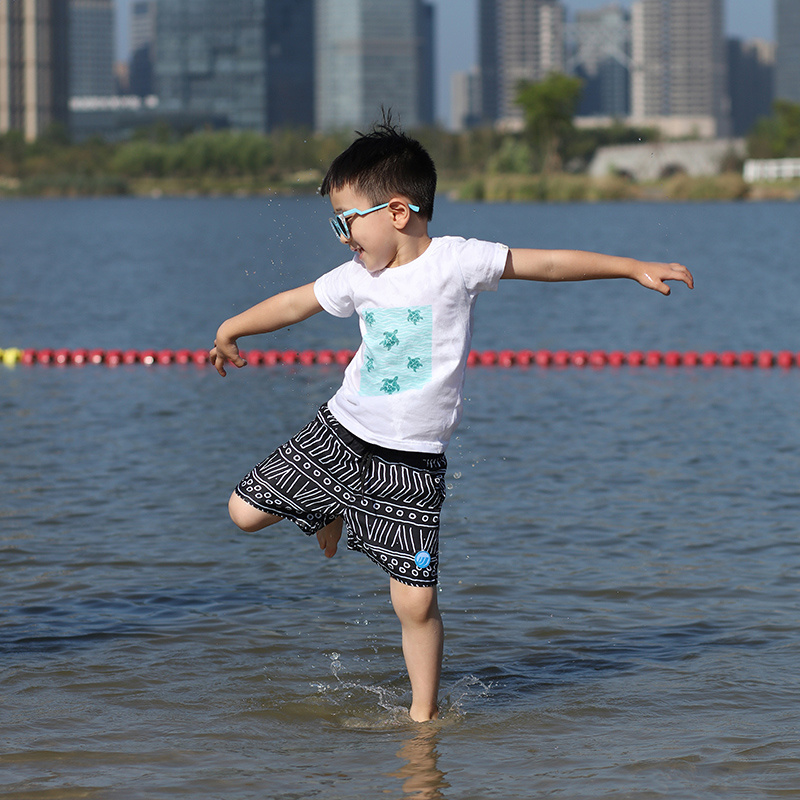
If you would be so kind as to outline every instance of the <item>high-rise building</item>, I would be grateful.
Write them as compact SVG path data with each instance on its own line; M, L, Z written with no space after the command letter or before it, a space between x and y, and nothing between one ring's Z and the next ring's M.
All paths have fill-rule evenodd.
M631 117L635 124L661 123L671 134L689 134L693 132L710 137L727 135L729 130L729 104L727 90L723 6L723 0L639 0L632 5L632 76Z
M436 71L434 38L435 34L435 8L430 2L419 2L417 7L418 23L417 39L418 43L418 94L419 124L430 125L435 122L435 89L436 85L435 76Z
M153 62L155 35L156 7L156 0L135 0L130 7L130 45L131 49L128 81L130 93L142 97L153 94Z
M776 0L775 15L777 48L776 55L775 95L777 99L789 100L795 102L800 102L800 0Z
M155 89L163 111L209 114L224 120L233 127L269 131L281 126L310 125L313 118L314 0L157 0L154 72Z
M630 14L619 5L613 4L596 10L577 12L575 21L568 26L568 51L567 68L583 80L582 95L578 111L578 115L621 117L627 116L630 110L629 95L630 71Z
M361 128L380 118L381 108L391 109L394 117L407 129L433 121L434 60L433 55L433 6L420 0L316 0L316 72L316 127L321 130Z
M481 123L481 85L480 72L476 67L467 72L455 72L451 78L451 126L454 130L459 131L475 127Z
M114 9L112 0L69 0L70 48L70 70L69 83L71 96L110 96L115 94L114 59Z
M267 112L270 129L301 126L307 128L314 128L314 0L270 0L266 24L268 77L267 84Z
M565 28L565 9L558 0L480 0L479 13L479 53L482 88L482 115L486 121L520 121L523 113L516 103L520 81L540 81L552 72L563 72L565 68L564 46Z
M21 131L27 140L34 140L53 122L68 123L69 23L67 0L0 0L0 134L13 130Z
M774 96L775 64L775 44L761 40L742 41L738 39L729 39L727 43L728 49L728 88L731 104L731 131L734 136L745 136L750 132L759 118L770 115Z

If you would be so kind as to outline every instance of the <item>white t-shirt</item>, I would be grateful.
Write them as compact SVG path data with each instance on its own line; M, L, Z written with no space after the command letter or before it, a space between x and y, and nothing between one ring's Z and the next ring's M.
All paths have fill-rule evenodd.
M345 372L343 384L328 404L333 415L343 426L365 441L396 450L443 453L461 417L465 368L471 340L474 302L480 292L496 290L507 260L508 249L505 245L455 237L434 238L424 254L409 263L371 274L356 258L321 276L314 284L315 295L325 311L337 317L359 316L362 343Z

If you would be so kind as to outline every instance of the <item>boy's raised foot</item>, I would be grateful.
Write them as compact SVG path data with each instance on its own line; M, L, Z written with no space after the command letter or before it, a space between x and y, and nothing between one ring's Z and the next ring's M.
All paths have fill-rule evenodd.
M338 543L342 533L343 522L342 518L338 518L316 533L316 536L320 547L327 558L333 557L337 551Z

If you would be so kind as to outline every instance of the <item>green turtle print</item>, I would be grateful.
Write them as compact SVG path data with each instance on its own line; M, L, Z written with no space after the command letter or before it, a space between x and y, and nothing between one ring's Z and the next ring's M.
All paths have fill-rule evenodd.
M410 308L368 308L362 313L364 333L364 360L361 375L360 394L368 396L399 393L414 389L420 389L430 381L432 376L432 306L422 306Z

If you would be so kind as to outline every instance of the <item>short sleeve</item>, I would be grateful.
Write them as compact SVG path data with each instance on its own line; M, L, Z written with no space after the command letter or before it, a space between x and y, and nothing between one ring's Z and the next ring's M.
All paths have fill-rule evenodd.
M508 248L505 244L488 242L475 239L469 239L460 243L460 251L456 257L463 277L465 287L470 295L474 296L485 291L496 291L507 262Z
M314 283L314 292L317 299L324 310L334 316L343 318L351 316L355 310L355 306L349 274L352 267L351 263L346 263L320 276Z

